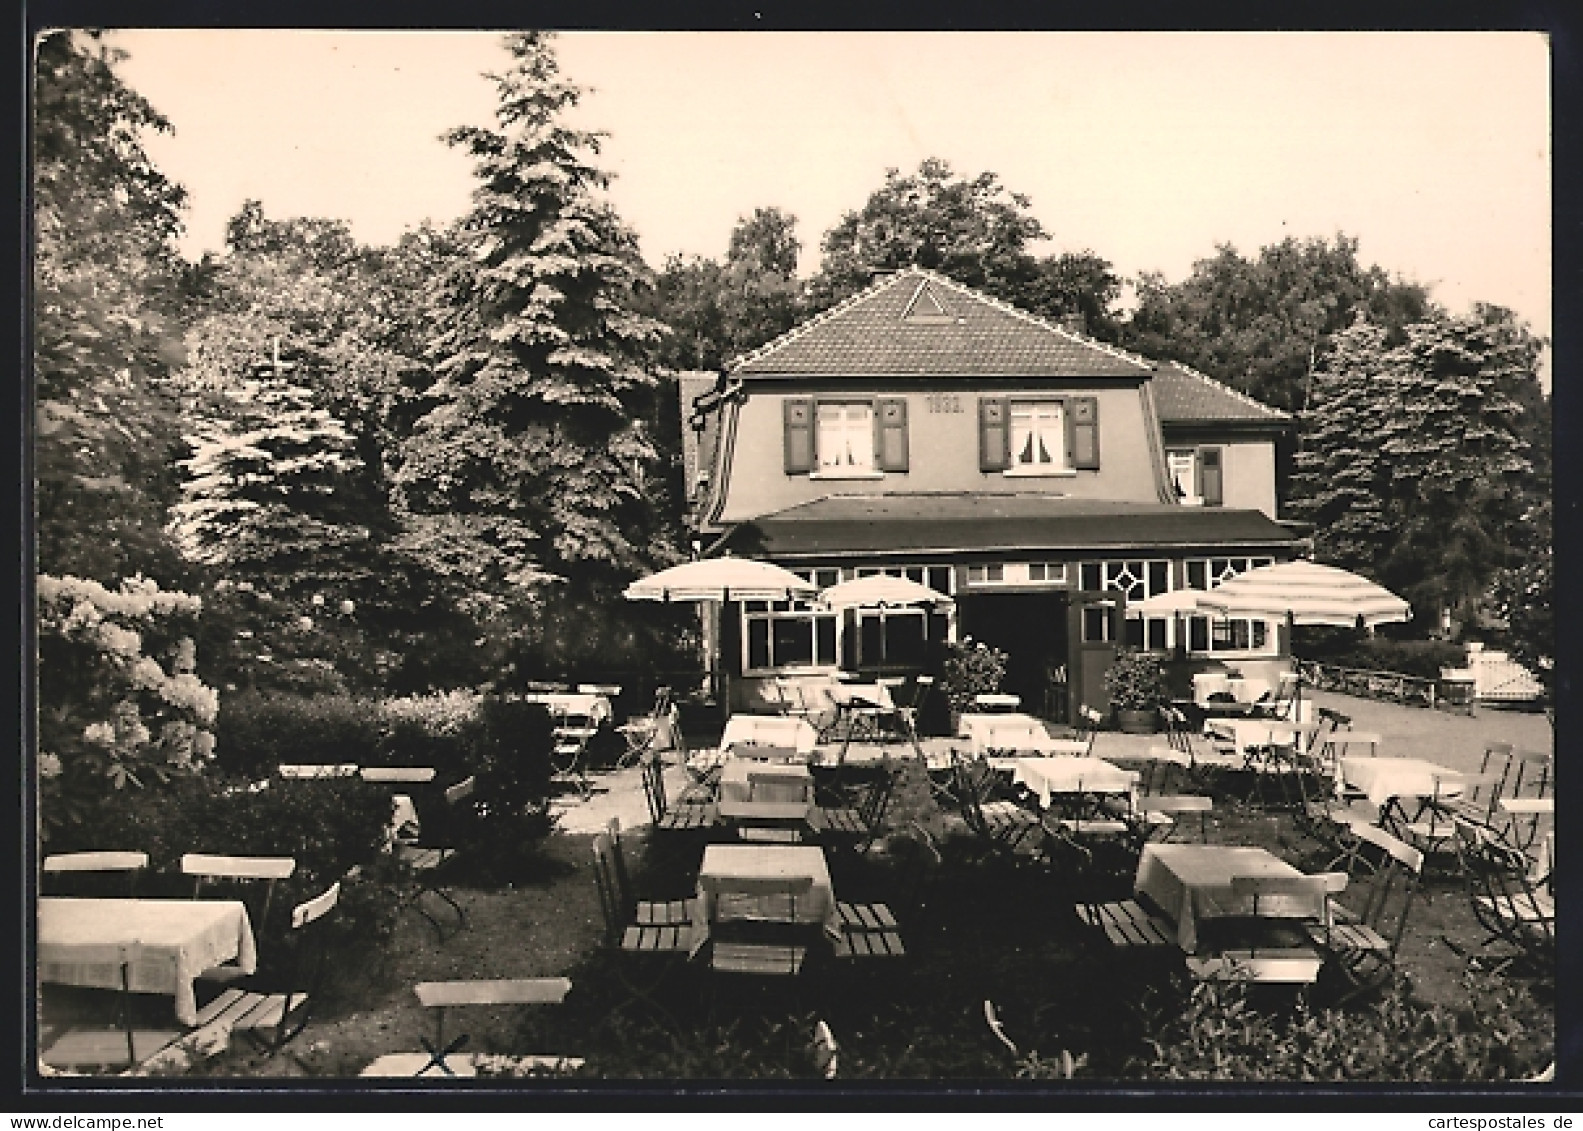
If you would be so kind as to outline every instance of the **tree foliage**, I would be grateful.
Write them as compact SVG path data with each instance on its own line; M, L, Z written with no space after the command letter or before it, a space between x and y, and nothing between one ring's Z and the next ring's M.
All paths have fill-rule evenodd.
M592 163L601 137L568 127L563 116L579 100L579 88L560 77L550 36L527 32L507 39L513 66L496 78L498 128L457 128L447 139L473 156L478 186L460 231L472 260L440 281L456 304L432 341L436 380L425 392L426 408L404 444L395 480L414 529L407 545L437 571L468 587L480 608L502 608L549 581L604 591L648 567L664 552L665 529L653 429L655 380L645 369L660 327L634 310L633 297L646 278L634 237L598 194L609 178Z
M1306 407L1308 375L1332 347L1332 336L1350 327L1357 312L1362 310L1396 342L1403 326L1431 314L1431 303L1423 286L1391 278L1383 269L1358 263L1358 240L1339 233L1334 240L1289 238L1261 249L1256 257L1245 258L1230 244L1219 245L1214 256L1197 261L1183 283L1169 284L1158 274L1145 273L1138 282L1137 307L1123 329L1122 343L1150 357L1181 361L1275 407L1296 413Z
M174 497L175 482L169 467L180 443L166 377L180 358L180 263L174 248L186 195L152 164L141 140L151 131L170 132L169 121L121 81L114 68L124 55L92 32L60 31L42 36L36 54L33 152L34 222L33 322L36 413L35 476L39 569L111 582L141 572L167 579L181 578L184 569L162 532L163 509Z
M1392 346L1384 329L1362 319L1338 336L1317 372L1293 482L1293 513L1315 523L1318 556L1373 577L1407 597L1422 621L1435 626L1442 610L1464 613L1485 596L1491 583L1526 540L1521 524L1531 488L1529 448L1522 436L1522 408L1512 391L1535 381L1536 343L1518 327L1474 317L1443 316L1405 326L1401 343Z
M792 328L805 315L804 288L795 275L800 243L795 234L796 218L778 208L756 208L751 216L740 218L733 230L725 263L699 257L671 256L661 271L645 308L669 327L658 358L668 368L714 370Z

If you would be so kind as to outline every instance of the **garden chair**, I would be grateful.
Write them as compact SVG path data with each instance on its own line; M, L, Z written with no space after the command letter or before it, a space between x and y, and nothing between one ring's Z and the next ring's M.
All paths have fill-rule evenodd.
M465 911L444 882L461 852L458 848L443 843L444 837L426 829L420 837L432 843L397 843L394 847L394 855L407 890L398 904L398 911L414 909L431 923L441 943L446 939L442 923L427 911L422 902L424 895L436 896L455 910L459 931L469 925ZM444 828L440 832L454 837L460 830L463 811L468 811L476 789L476 776L470 776L444 790Z
M271 1057L305 1028L323 989L329 960L328 931L330 914L338 907L341 889L339 880L319 896L294 906L286 942L291 956L273 975L261 974L215 978L214 973L228 969L220 966L198 976L205 981L221 980L232 984L199 1011L198 1028L213 1026L226 1030L245 1032L261 1043Z
M694 899L679 899L652 901L638 899L632 886L624 850L619 818L612 817L605 828L610 842L610 853L620 912L624 918L643 926L679 926L689 923L693 912Z
M936 682L936 676L922 673L914 678L912 695L909 701L897 705L898 716L911 742L917 747L919 738L919 721L926 706L930 699L931 692Z
M733 877L730 894L714 900L714 909L709 924L709 969L718 973L777 977L799 974L807 957L809 935L819 927L796 921L797 900L808 896L813 886L812 876ZM784 917L766 921L755 908L763 903L777 904L784 899L786 910Z
M1047 831L1038 816L1009 799L995 796L1001 787L996 773L986 760L981 757L969 762L958 763L955 792L964 820L972 833L996 854L1012 859L1027 859L1041 852Z
M1340 881L1329 887L1326 920L1309 928L1310 936L1332 960L1351 986L1341 1000L1346 1000L1386 984L1395 975L1397 955L1418 889L1424 854L1373 825L1358 828L1357 837L1380 850L1383 859L1368 886L1368 892L1360 910L1351 909L1334 898L1346 887L1346 873L1339 873Z
M652 755L642 761L642 780L654 833L696 833L714 826L718 819L718 811L712 802L707 804L686 804L670 805L665 786L662 760Z
M1077 720L1074 726L1074 738L1087 744L1086 754L1091 754L1099 732L1104 722L1104 717L1098 710L1087 704L1080 704L1077 711Z
M1202 748L1207 745L1201 733L1191 726L1184 711L1170 705L1164 705L1159 710L1165 724L1169 750L1174 751L1176 756L1185 760L1188 776L1202 788L1213 789L1220 785L1221 776L1227 771L1240 770L1246 760L1228 748Z
M633 1000L642 1001L662 1017L674 1031L676 1022L652 996L672 968L689 958L700 933L693 924L701 914L695 901L690 902L685 923L641 923L628 915L618 869L615 844L608 831L596 834L592 847L595 876L604 924L604 944L616 957L617 975ZM640 978L634 968L641 965L649 967ZM627 1003L623 1003L607 1013L606 1021Z
M671 748L674 735L678 729L679 715L672 701L670 687L661 686L656 689L654 705L645 717L629 720L616 728L625 741L625 750L616 763L616 769L624 769L638 764L643 757Z
M391 1054L378 1058L359 1074L363 1077L415 1077L429 1075L452 1077L478 1076L482 1055L461 1053L470 1036L464 1032L447 1042L445 1038L446 1011L457 1008L560 1004L573 985L567 978L526 978L522 979L486 979L422 982L413 986L419 1004L435 1013L435 1040L420 1038L424 1052ZM502 1075L558 1075L578 1070L584 1063L583 1059L554 1056L508 1056L498 1058Z
M116 1008L116 1027L105 1029L72 1029L41 1054L40 1061L50 1069L72 1072L131 1070L181 1037L180 1031L137 1029L134 1020L135 997L131 988L131 972L141 959L141 945L135 942L92 947L74 947L74 960L83 964L111 967L116 970L120 988L114 991Z
M1372 870L1374 862L1357 851L1362 843L1356 830L1358 826L1372 826L1373 822L1369 815L1354 808L1342 798L1325 788L1324 780L1318 773L1300 773L1297 778L1300 800L1294 815L1296 826L1301 833L1316 841L1331 854L1322 867L1328 871L1343 863L1349 876L1360 865Z
M199 899L207 886L218 884L231 888L250 889L262 885L263 895L261 903L249 904L248 910L256 934L265 930L277 882L290 878L295 873L296 863L293 857L227 856L191 853L181 856L180 872L195 879L191 898Z
M840 928L840 936L832 943L836 958L902 957L906 952L895 916L886 902L855 903L838 900L836 907Z
M1309 986L1317 979L1323 959L1303 930L1302 922L1327 906L1329 882L1326 877L1301 875L1233 876L1231 886L1235 899L1249 902L1251 914L1214 921L1233 945L1187 956L1188 973L1198 980L1232 981Z
M1478 945L1483 950L1498 942L1510 949L1492 968L1498 974L1520 960L1544 975L1552 972L1555 958L1555 910L1553 897L1535 885L1528 857L1505 842L1491 827L1460 819L1456 824L1456 839L1462 871L1476 920L1488 935Z
M878 779L871 784L858 806L819 806L816 811L818 821L827 839L837 847L854 851L858 855L865 855L882 830L894 790L896 774L888 767L882 767Z
M1438 860L1450 865L1459 863L1456 827L1458 820L1457 797L1469 790L1493 790L1499 787L1493 774L1434 777L1434 793L1421 807L1413 819L1397 823L1393 832L1423 853L1427 861Z
M1199 840L1207 844L1208 818L1213 809L1213 798L1203 795L1168 793L1171 770L1181 765L1171 756L1155 756L1151 750L1151 757L1145 764L1137 804L1142 815L1145 835L1167 842L1176 833L1185 815L1198 814Z
M41 885L49 895L113 893L128 897L135 895L138 877L149 866L149 856L143 852L91 851L47 855L42 862L42 873L46 879Z
M1168 921L1150 912L1134 899L1120 901L1080 903L1075 907L1079 920L1091 928L1101 931L1111 946L1124 949L1174 946L1176 942L1175 930Z
M812 1051L815 1070L820 1077L833 1080L838 1074L838 1045L828 1024L821 1019L815 1024L812 1042Z

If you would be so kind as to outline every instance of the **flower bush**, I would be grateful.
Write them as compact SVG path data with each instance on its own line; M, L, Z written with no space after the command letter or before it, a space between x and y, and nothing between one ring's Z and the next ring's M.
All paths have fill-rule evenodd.
M1140 651L1128 651L1118 655L1104 675L1103 684L1113 707L1118 710L1152 711L1166 703L1169 698L1164 670L1159 660L1151 654Z
M78 577L38 576L38 743L42 826L46 842L64 827L85 819L97 800L108 792L156 783L203 768L214 755L219 695L195 675L197 656L194 639L203 602L192 594L160 589L157 583L137 576L126 580L115 590Z
M998 691L1005 676L1008 658L1006 653L983 643L966 638L961 642L947 645L943 659L940 685L954 717L969 709L975 695Z

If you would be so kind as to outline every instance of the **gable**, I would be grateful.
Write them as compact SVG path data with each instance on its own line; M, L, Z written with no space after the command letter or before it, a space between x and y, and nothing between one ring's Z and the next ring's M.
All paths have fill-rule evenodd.
M734 377L783 376L929 376L1145 378L1153 371L1145 360L1055 325L930 271L913 268L882 277L868 288L727 366Z

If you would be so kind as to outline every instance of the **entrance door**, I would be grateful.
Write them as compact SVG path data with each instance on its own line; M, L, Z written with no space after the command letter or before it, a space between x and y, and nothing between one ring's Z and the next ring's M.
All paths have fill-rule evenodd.
M1078 705L1086 705L1108 716L1110 709L1109 698L1103 684L1103 674L1113 662L1121 633L1124 614L1124 597L1116 591L1079 591L1071 594L1068 607L1069 675L1069 693L1073 716Z
M1062 591L1010 593L976 593L957 596L958 638L972 638L1008 653L1008 663L1002 690L1021 696L1023 710L1043 715L1051 711L1050 694L1052 673L1067 662L1068 640L1066 596Z

